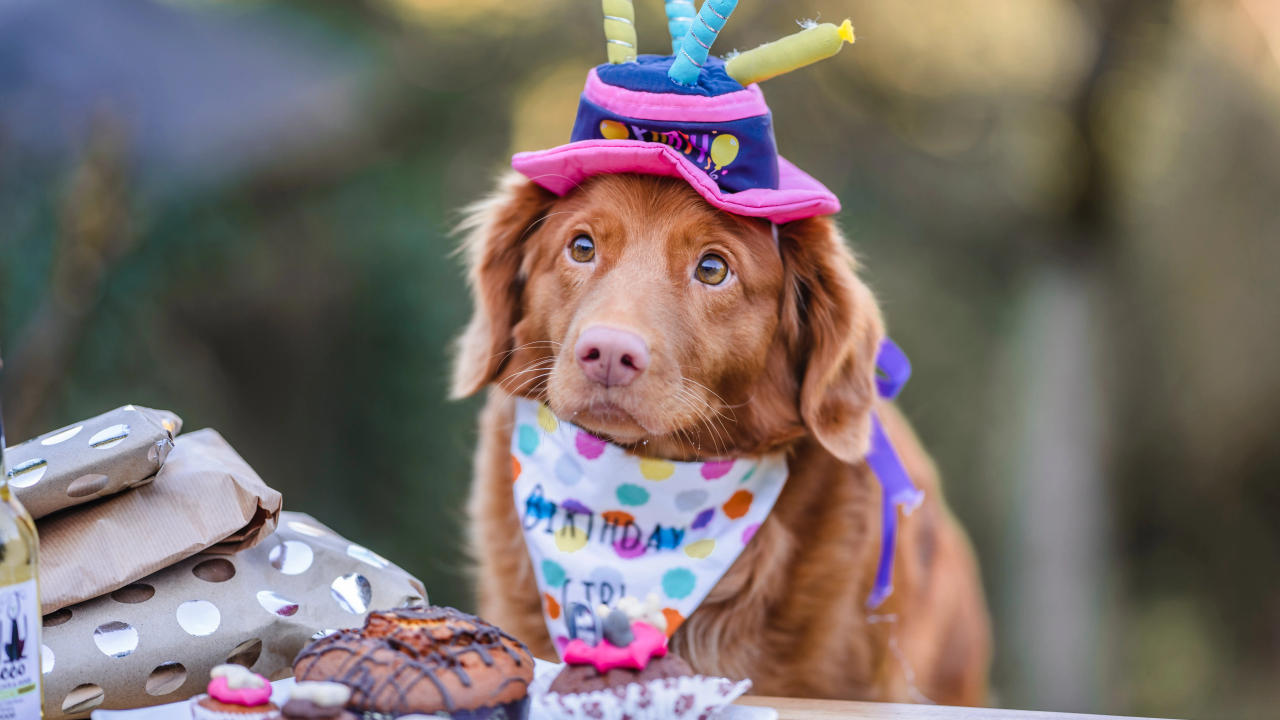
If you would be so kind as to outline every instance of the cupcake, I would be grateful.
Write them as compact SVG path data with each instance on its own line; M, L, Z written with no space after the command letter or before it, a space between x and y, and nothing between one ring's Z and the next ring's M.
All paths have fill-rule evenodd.
M211 671L207 694L197 696L190 701L194 720L275 720L279 708L270 702L272 688L266 678L252 672L240 665L228 664L214 667Z
M300 682L333 681L351 688L347 709L360 713L397 717L416 714L444 716L461 720L518 719L528 717L528 687L533 678L534 661L525 644L480 619L451 608L430 607L370 613L362 630L341 630L313 642L294 661L294 675Z
M342 684L331 682L297 682L291 693L289 701L285 703L281 710L283 720L358 720L357 716L346 708L351 696L350 688Z
M665 623L661 616L636 619L623 608L610 610L602 606L598 611L604 619L601 625L602 641L593 646L578 638L569 642L564 651L565 666L550 685L550 691L563 694L584 693L625 686L630 683L638 683L693 675L692 669L684 660L668 652Z
M665 620L653 596L644 606L633 598L623 598L614 609L601 606L597 611L600 641L594 645L578 638L569 642L563 650L564 666L545 689L540 682L533 692L538 708L549 716L598 720L656 720L660 718L706 718L714 715L751 687L750 681L733 682L727 679L696 675L684 660L669 652Z

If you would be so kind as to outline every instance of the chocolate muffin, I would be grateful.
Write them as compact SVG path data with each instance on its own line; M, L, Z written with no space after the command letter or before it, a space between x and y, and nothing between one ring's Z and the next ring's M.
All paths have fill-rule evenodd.
M371 613L362 630L342 630L313 642L296 657L293 668L298 681L334 681L352 688L347 707L355 712L390 715L446 713L461 720L479 720L498 714L507 718L527 717L528 684L533 680L534 662L525 644L478 618L451 608L432 607Z

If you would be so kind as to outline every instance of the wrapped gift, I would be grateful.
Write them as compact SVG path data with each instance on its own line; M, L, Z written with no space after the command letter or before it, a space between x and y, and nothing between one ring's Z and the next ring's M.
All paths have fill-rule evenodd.
M114 591L197 553L209 550L228 553L251 547L272 534L282 501L280 493L268 487L244 460L212 429L181 435L153 482L88 505L80 506L37 520L40 543L40 591L42 612L46 613Z
M311 639L339 628L361 625L369 610L425 604L426 592L420 582L371 550L346 540L308 516L285 511L274 534L258 545L231 555L204 552L104 596L63 609L45 617L42 655L46 719L85 717L95 708L120 709L175 702L202 692L213 666L227 662L239 663L274 680L290 676L293 658Z
M173 413L129 405L42 435L5 450L10 488L34 518L40 518L62 509L78 505L148 483L160 469L173 445L173 438L181 429L181 419Z

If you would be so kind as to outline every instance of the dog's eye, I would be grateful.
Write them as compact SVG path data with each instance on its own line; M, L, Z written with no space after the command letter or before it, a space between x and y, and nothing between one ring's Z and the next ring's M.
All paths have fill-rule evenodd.
M590 262L594 258L595 250L594 241L588 236L583 234L575 237L571 242L569 248L570 257L577 262L582 263Z
M721 256L712 253L704 256L699 260L695 273L698 280L705 284L714 286L722 283L727 278L729 270L727 263Z

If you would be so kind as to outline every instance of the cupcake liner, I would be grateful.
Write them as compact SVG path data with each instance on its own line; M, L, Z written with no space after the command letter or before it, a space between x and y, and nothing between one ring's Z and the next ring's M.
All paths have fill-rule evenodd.
M213 710L200 706L199 702L207 698L207 693L192 697L189 703L194 720L266 720L279 711L274 709L265 709L261 711L249 711L232 713Z
M719 677L691 676L660 679L587 693L563 694L548 692L555 675L545 675L535 679L530 689L535 711L548 717L599 720L660 720L674 718L687 718L701 720L712 718L751 688L751 680L734 681Z

